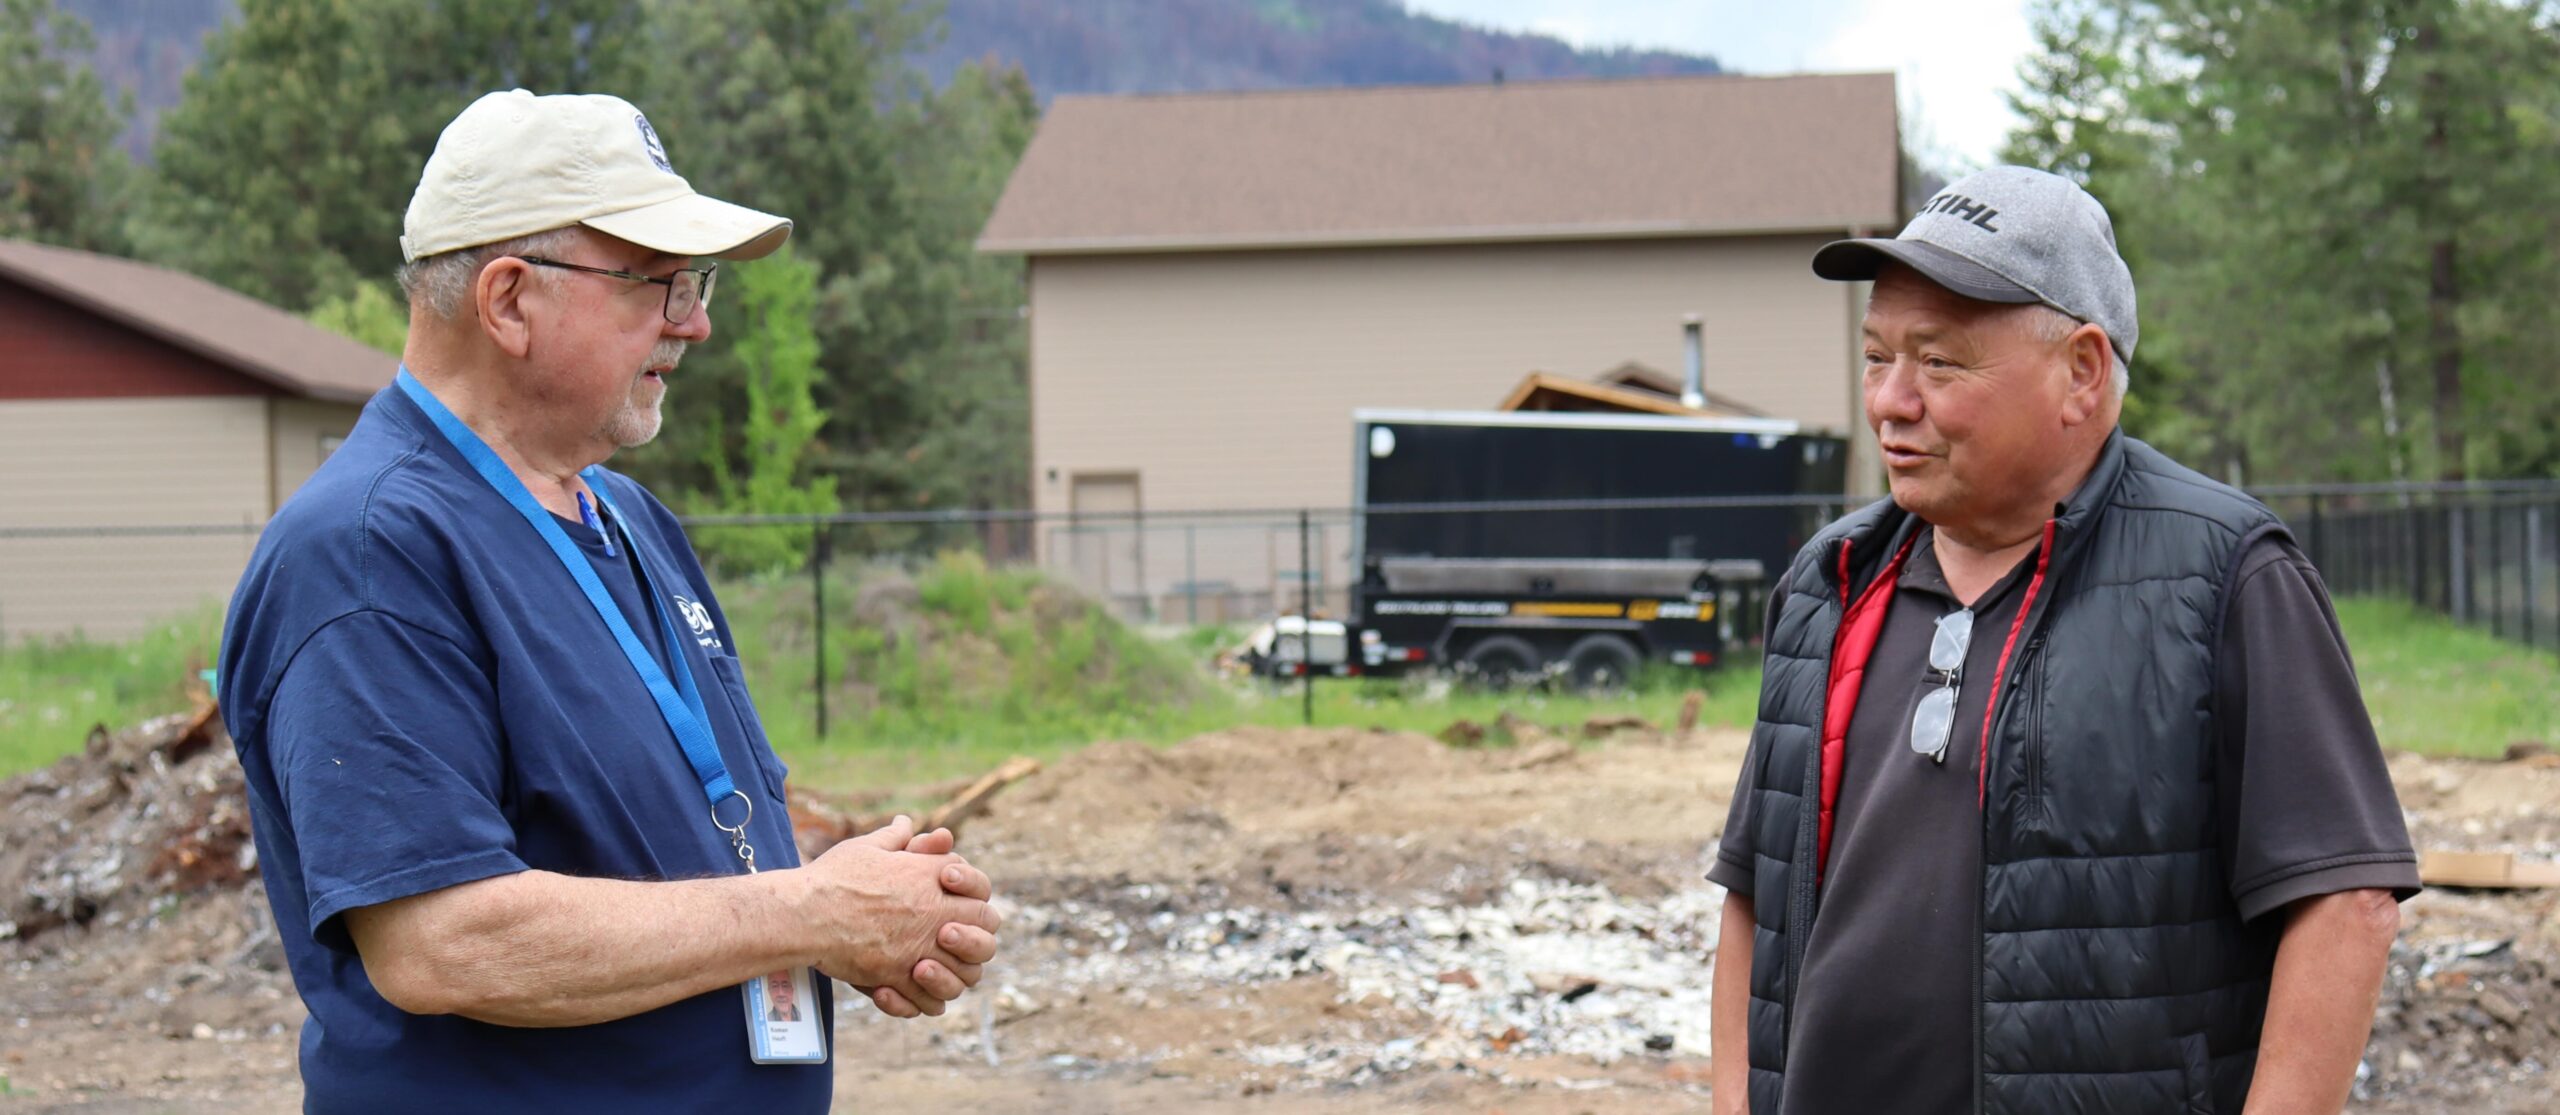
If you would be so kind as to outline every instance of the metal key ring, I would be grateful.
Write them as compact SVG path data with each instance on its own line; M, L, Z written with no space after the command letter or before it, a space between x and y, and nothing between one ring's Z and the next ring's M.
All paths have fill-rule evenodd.
M745 840L745 830L752 819L754 802L741 791L733 789L730 795L714 801L710 808L710 815L715 827L739 840ZM720 817L720 807L730 798L736 798L746 804L746 813L735 826L724 824Z

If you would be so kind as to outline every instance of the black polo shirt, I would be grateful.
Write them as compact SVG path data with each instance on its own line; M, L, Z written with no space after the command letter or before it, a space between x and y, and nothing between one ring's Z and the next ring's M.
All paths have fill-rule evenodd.
M1976 768L1993 675L2032 570L2033 554L1973 602L1975 620L1944 763L1913 751L1907 741L1915 705L1941 683L1926 662L1938 619L1965 606L1948 585L1924 528L1898 580L1848 731L1831 853L1796 995L1782 1113L1800 1115L1849 1111L1954 1112L1969 1108L1973 1086L1973 961L1982 863ZM2220 710L2218 835L2241 916L2249 920L2305 897L2370 886L2411 895L2418 887L2414 853L2340 633L2318 574L2290 543L2265 538L2244 554L2218 651L2216 701ZM1751 894L1750 794L1737 791L1710 880L1746 895Z

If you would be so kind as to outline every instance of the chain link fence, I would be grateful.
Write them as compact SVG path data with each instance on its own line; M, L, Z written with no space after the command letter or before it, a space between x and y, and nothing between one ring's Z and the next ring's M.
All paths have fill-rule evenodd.
M1152 627L1240 626L1288 613L1348 617L1363 555L1439 553L1760 561L1771 577L1818 527L1855 506L1838 496L1789 498L1599 501L1091 514L968 511L849 514L821 517L693 517L685 525L716 579L752 588L761 605L749 616L731 601L732 625L788 618L821 642L859 612L864 570L886 566L911 568L954 554L973 555L992 569L1034 569L1083 591L1125 622ZM2449 485L2341 485L2270 488L2256 493L2283 516L2336 595L2393 596L2521 644L2560 648L2560 482L2496 482ZM0 646L78 632L114 639L228 594L255 544L259 523L109 527L0 528ZM1758 637L1755 591L1727 619L1738 639ZM723 567L726 554L761 554L762 573ZM825 718L823 676L810 682L822 731ZM832 660L822 644L810 658L822 673Z

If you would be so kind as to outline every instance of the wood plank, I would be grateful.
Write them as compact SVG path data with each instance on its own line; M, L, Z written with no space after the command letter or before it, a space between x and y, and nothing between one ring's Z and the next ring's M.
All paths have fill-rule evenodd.
M2560 864L2523 860L2511 853L2484 852L2427 851L2420 856L2421 881L2428 885L2485 888L2527 888L2560 887Z
M1039 760L1017 756L981 778L959 794L935 809L923 819L919 831L926 832L945 827L955 827L980 810L1002 788L1041 769Z

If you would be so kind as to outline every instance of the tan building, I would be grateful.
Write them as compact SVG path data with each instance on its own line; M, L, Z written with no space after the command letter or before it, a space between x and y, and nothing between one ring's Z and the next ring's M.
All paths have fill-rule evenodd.
M226 599L244 566L258 529L352 427L363 401L392 380L396 358L313 326L282 310L183 274L123 259L17 241L0 241L0 642L79 631L98 637L126 637L161 619Z
M1849 432L1857 426L1854 336L1863 292L1813 277L1808 259L1823 241L1890 229L1898 219L1898 137L1891 75L1655 79L1217 95L1061 98L1052 106L980 237L980 250L1027 257L1034 505L1042 513L1153 514L1215 508L1338 508L1351 501L1351 413L1359 408L1492 409L1531 371L1594 379L1628 364L1683 368L1683 315L1704 318L1705 385L1719 398L1815 429ZM1072 559L1090 582L1093 561L1147 569L1143 582L1115 573L1096 586L1115 595L1161 598L1176 563L1153 531L1145 544L1081 542L1113 550ZM1873 474L1867 450L1851 473Z

